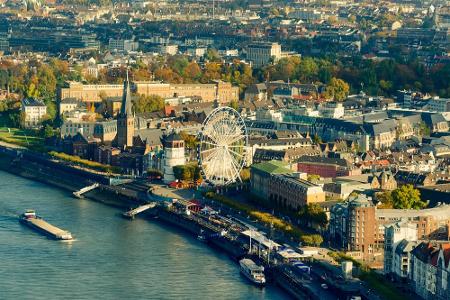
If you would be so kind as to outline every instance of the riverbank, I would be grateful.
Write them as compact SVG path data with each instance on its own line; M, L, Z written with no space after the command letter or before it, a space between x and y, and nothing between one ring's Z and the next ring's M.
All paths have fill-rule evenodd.
M0 189L2 193L0 204L0 231L2 266L0 274L0 283L1 299L34 299L38 300L53 299L126 299L134 300L143 299L221 299L226 295L228 299L287 300L288 296L281 290L271 286L261 290L252 286L240 275L236 264L220 251L207 246L197 240L192 235L153 219L137 218L133 221L126 220L119 215L122 210L88 199L74 199L68 191L6 172L0 170ZM71 231L76 239L70 243L53 241L18 222L18 215L29 208L33 208L50 223Z
M109 180L95 173L91 173L37 157L30 153L20 153L16 150L9 149L6 154L3 147L0 152L0 169L19 176L54 186L72 192L91 184L95 181L106 182ZM186 209L175 211L169 207L161 205L157 209L158 219L165 223L188 232L195 237L202 231L207 237L207 243L227 254L236 261L248 253L248 238L237 232L231 232L227 226L218 226L208 218L186 214ZM120 186L102 184L96 189L85 194L85 198L123 209L127 209L149 201L148 188L135 182ZM288 281L283 284L277 283L290 293L301 287L292 287L292 282ZM269 276L277 278L278 268L269 271Z

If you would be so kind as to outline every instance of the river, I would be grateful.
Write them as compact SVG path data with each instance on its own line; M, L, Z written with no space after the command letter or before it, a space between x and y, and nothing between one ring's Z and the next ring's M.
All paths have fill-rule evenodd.
M284 292L274 287L258 288L251 285L240 275L238 266L225 255L200 242L176 228L164 225L154 220L137 219L133 221L123 219L118 209L88 200L72 198L68 192L0 171L0 299L288 299ZM49 239L18 222L18 215L27 209L35 209L38 214L54 225L72 232L75 238L73 242L62 242Z

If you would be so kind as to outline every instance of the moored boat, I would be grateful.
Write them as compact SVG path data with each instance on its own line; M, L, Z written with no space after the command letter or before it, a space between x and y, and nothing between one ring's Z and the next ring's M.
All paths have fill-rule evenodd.
M240 269L242 274L253 283L260 286L265 285L266 281L264 273L264 268L263 266L259 266L254 262L250 259L245 258L239 261L240 265Z
M199 241L206 242L207 240L206 235L204 233L203 229L201 229L199 234L198 234L197 238Z

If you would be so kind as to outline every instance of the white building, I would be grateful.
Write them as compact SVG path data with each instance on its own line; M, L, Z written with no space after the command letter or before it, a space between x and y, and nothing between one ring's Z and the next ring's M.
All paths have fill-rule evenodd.
M138 42L135 42L132 40L114 39L110 38L112 39L109 39L109 43L108 47L110 51L115 52L128 52L137 51L139 45Z
M81 103L82 102L74 98L67 98L59 101L59 114L62 115L64 114L75 110L80 106Z
M163 166L164 178L164 182L168 183L174 181L175 179L173 168L174 166L185 165L186 161L185 154L185 149L184 140L176 133L174 132L169 135L165 137L163 142L164 150L164 161Z
M446 300L450 299L450 288L449 284L450 272L449 268L450 252L450 243L443 241L434 241L432 242L422 242L412 251L411 262L411 274L410 278L415 292L417 294L422 298L428 300L435 299L442 300Z
M270 63L273 58L273 62L277 62L282 56L281 49L281 45L277 43L252 43L247 46L247 59L252 62L255 67L259 67L266 64Z
M417 241L417 230L416 225L408 222L399 222L391 224L385 226L385 239L384 268L384 273L387 274L393 273L398 274L398 273L402 274L395 263L395 255L397 246L404 240L409 241L407 242Z
M178 45L172 44L164 44L159 46L159 53L162 55L176 55L178 52Z
M22 100L21 112L24 113L25 117L24 122L25 127L34 127L38 125L46 114L47 112L47 108L45 104L41 101L33 98L26 98Z
M434 98L436 99L431 99L428 104L428 107L430 111L433 111L441 113L448 112L450 112L450 99L448 98Z
M342 103L336 102L329 102L324 104L319 107L319 112L322 117L338 119L343 117L345 113L345 111Z
M207 48L205 47L189 47L188 49L187 47L186 53L187 55L197 57L202 57L206 54L207 50Z

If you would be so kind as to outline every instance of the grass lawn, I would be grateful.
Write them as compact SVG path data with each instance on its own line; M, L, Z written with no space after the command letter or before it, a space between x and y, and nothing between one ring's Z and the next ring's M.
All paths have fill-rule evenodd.
M0 141L2 141L36 150L44 148L44 139L40 137L36 136L36 132L31 130L25 130L14 128L0 127Z
M396 287L382 276L372 271L368 271L363 273L360 277L361 280L363 280L380 295L385 299L400 300L407 299L409 296L403 293Z

